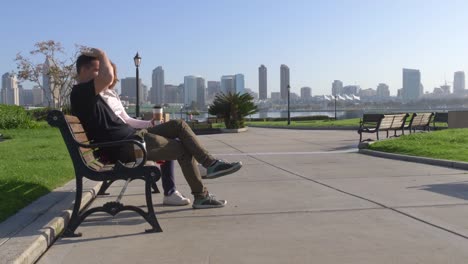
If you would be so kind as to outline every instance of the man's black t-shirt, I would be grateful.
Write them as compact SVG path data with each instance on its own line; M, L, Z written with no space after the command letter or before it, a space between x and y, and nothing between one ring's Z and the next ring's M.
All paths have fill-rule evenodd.
M91 82L77 84L72 89L70 98L72 114L78 117L84 128L89 139L97 142L101 142L121 140L132 137L137 130L125 123L118 117L115 114L106 103L99 94L95 94L94 80L89 81Z

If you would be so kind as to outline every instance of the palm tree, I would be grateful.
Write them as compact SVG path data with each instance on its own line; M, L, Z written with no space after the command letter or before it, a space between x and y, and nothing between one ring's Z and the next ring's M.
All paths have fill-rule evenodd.
M210 115L215 115L219 118L223 118L226 128L230 129L234 129L241 128L245 127L245 117L252 114L258 112L257 106L253 102L253 98L250 94L246 93L242 94L238 93L230 93L224 94L225 93L218 94L213 102L209 107L208 111Z

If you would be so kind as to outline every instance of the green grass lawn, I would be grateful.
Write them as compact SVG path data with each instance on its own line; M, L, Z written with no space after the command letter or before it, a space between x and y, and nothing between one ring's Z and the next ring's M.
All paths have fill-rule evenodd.
M23 129L1 130L0 133L11 139L0 142L0 221L1 222L41 196L62 185L74 178L73 167L64 143L58 129L47 127L35 129Z
M386 152L433 158L468 162L468 129L448 129L444 130L425 133L417 133L387 140L379 141L370 145L369 149Z

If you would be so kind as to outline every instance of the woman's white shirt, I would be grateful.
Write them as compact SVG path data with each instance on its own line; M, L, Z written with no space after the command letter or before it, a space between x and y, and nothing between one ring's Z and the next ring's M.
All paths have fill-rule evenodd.
M115 91L114 89L105 89L99 94L112 110L122 121L135 128L145 128L152 127L151 121L144 120L140 120L132 118L127 114L125 109L118 95Z

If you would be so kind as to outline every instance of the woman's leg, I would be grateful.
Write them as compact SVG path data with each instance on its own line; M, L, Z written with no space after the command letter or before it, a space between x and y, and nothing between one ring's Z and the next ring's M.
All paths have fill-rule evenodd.
M176 189L175 185L174 170L174 161L172 160L166 160L160 167L161 169L162 177L161 179L164 192L164 195L167 196L171 195Z

